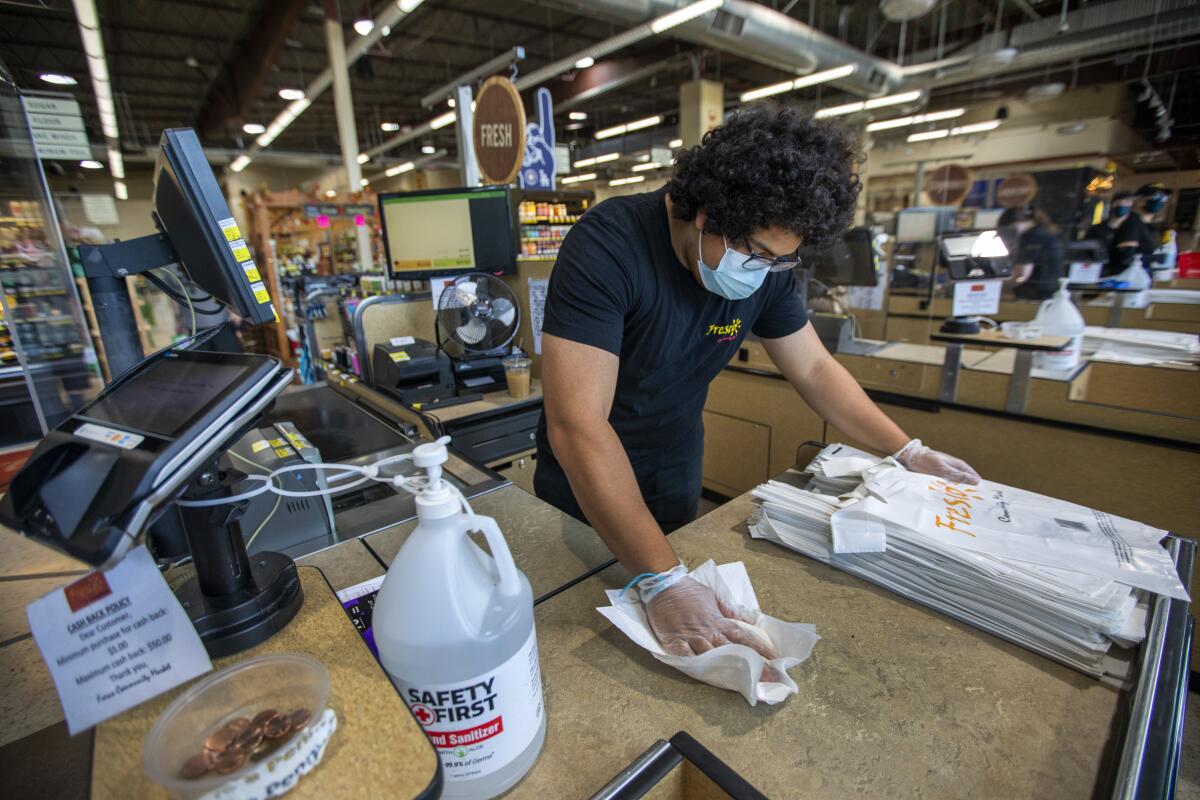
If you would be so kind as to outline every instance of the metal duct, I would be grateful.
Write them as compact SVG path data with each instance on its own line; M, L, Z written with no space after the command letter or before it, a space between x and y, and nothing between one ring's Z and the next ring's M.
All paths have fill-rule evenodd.
M689 22L671 30L670 35L704 46L732 53L744 58L799 75L846 64L854 64L858 68L853 76L832 83L837 87L860 96L873 96L888 93L902 80L902 70L891 62L870 56L802 22L765 6L743 0L726 0L716 13ZM636 24L686 5L687 0L577 0L573 4L557 3L561 6L570 5L580 14L602 14Z

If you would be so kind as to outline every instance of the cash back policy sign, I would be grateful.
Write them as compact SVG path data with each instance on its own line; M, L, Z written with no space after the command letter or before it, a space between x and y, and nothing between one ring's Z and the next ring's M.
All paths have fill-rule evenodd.
M526 147L526 121L524 109L519 93L511 81L501 76L492 76L481 85L477 98L473 121L472 141L479 170L487 183L506 184L516 179L524 158Z
M79 105L72 97L25 95L22 99L32 136L39 158L46 160L89 160L92 156Z

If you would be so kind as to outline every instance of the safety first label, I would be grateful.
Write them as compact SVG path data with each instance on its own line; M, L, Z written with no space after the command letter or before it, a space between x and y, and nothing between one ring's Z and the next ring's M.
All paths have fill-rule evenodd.
M220 219L218 223L222 230L225 238L227 242L231 242L242 239L242 235L236 222L233 218Z
M261 277L253 261L249 261L240 265L242 267L248 279L252 282L261 282Z
M256 300L260 304L270 303L270 297L264 283L260 282L251 283L251 288Z
M531 632L524 645L510 658L493 670L474 679L448 684L414 684L392 676L404 700L438 752L447 778L452 781L480 778L505 767L527 750L536 736L543 721L542 690L535 631Z
M390 354L391 360L396 363L410 360L410 358L406 351L398 351Z

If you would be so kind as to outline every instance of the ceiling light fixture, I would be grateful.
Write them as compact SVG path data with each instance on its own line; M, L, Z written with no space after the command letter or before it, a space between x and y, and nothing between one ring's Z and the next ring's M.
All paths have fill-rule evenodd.
M266 128L265 126L259 123L245 123L242 128L245 133L252 135L257 135L265 132Z
M577 121L587 120L588 114L586 112L576 111L571 111L568 115L569 119Z
M566 126L566 130L571 131L580 130L586 127L585 123L574 122L576 123L568 123Z
M983 132L994 130L1001 125L1000 120L992 120L988 121L952 128L949 135L960 135Z
M724 0L699 0L688 5L657 18L650 23L650 30L655 34L660 34L667 30L676 27L719 8L723 5Z
M336 197L337 193L335 190L330 189L325 192L325 196L328 198L332 198Z
M576 69L587 69L595 64L595 59L590 56L585 56L575 61L574 65Z
M78 83L75 78L67 74L49 72L38 75L41 81L55 85L72 86Z
M80 162L79 166L85 169L102 169L104 165L100 162L93 160L84 160Z
M436 153L436 148L431 145L425 145L421 147L421 152L428 155Z
M945 138L950 135L949 129L934 130L910 134L907 138L907 142L917 142Z
M956 118L965 114L965 108L956 108L886 120L869 123L866 127L867 132L872 132L910 126L918 124Z
M388 177L392 177L412 170L415 168L415 164L410 161L385 170L384 174Z
M574 161L572 168L585 167L610 162L619 159L620 154L615 152Z
M367 163L370 159L370 155L366 153L360 153L356 158L357 163L361 165L362 164Z
M397 123L391 122L383 122L380 126L381 130L385 132L394 132L399 130L401 126Z
M611 180L607 183L611 187L639 183L645 180L645 176L631 176L633 177L628 177Z
M455 122L456 116L454 112L448 112L432 119L428 123L434 131L447 126Z
M231 170L236 173L240 173L252 161L249 157L243 154L236 157L230 165Z
M572 176L562 178L560 182L567 185L593 180L597 177L596 173L586 173L578 175Z
M595 139L599 140L626 133L658 125L662 123L662 117L658 115L641 119L597 131L594 135Z
M367 187L370 183L369 179L364 177L360 179L360 185L363 187Z
M817 118L825 118L856 113L863 111L911 102L918 100L922 97L922 92L917 90L874 98L869 100L853 102L819 109L813 114Z
M410 13L418 7L424 0L398 0L396 4L400 10L406 13Z
M128 200L128 190L126 184L121 180L116 180L114 183L114 193L117 199L122 200Z
M451 97L447 99L447 103L448 107L452 108L456 108L456 102L455 98Z
M282 99L290 101L297 100L305 97L305 93L302 89L292 88L281 88L278 92L278 96Z
M740 96L741 102L749 102L763 98L836 80L850 76L856 71L857 67L853 64L845 65L813 73L793 80L766 86L744 92Z
M680 138L669 140L668 147L672 149L676 149L683 146L683 140Z
M362 36L368 35L374 28L374 20L367 18L357 20L353 24L353 28L355 32Z
M631 171L638 172L659 169L666 165L655 162L648 162L633 166Z

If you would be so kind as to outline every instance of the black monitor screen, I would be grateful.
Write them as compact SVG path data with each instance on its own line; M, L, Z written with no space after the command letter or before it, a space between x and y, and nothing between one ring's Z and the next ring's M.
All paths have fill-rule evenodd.
M380 209L389 276L394 279L410 280L469 271L512 274L516 267L516 252L509 187L479 187L379 195Z
M875 254L870 230L864 227L851 229L843 237L828 248L820 249L803 248L799 251L801 266L813 268L813 277L828 285L851 286L876 286L878 281Z
M159 223L190 279L201 288L232 308L238 315L256 324L278 320L267 286L220 189L195 132L189 129L169 129L163 132L154 179L154 204Z
M99 400L82 412L83 416L127 428L173 438L225 390L246 372L247 366L239 363L226 364L177 358L162 358L150 366L129 385Z

